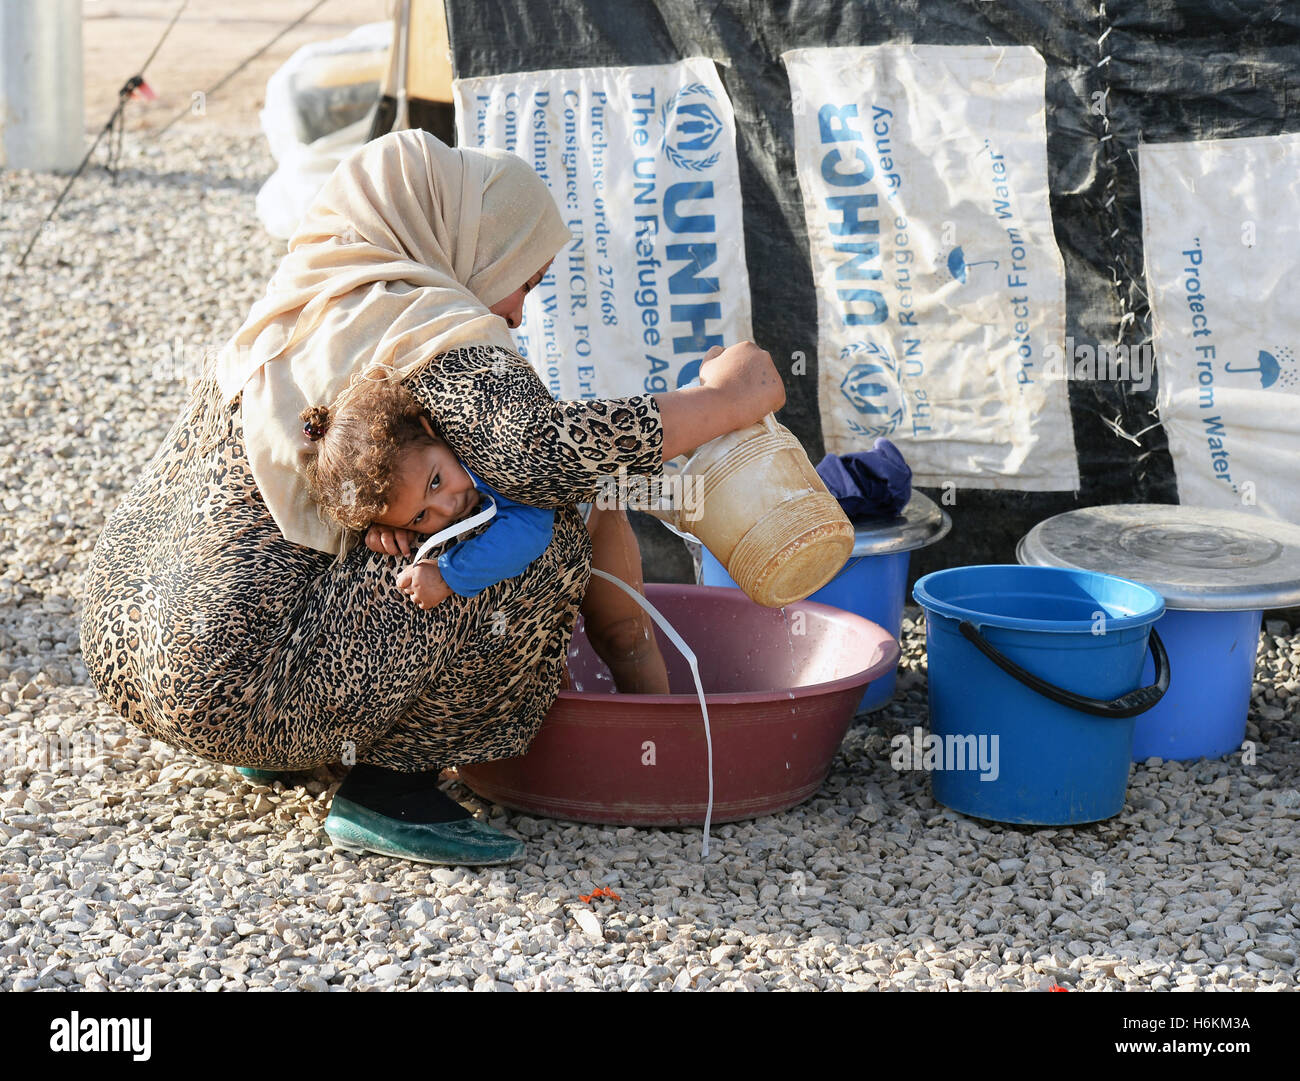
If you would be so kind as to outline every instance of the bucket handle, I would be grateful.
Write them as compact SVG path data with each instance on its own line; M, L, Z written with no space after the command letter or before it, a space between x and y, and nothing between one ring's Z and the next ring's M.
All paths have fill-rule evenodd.
M1154 626L1149 630L1149 646L1154 661L1155 681L1152 685L1129 692L1111 700L1095 699L1074 693L1041 679L1017 665L993 646L968 619L959 624L960 632L993 662L1024 685L1057 703L1082 712L1106 718L1126 718L1136 716L1154 707L1167 691L1170 680L1170 667L1166 650Z

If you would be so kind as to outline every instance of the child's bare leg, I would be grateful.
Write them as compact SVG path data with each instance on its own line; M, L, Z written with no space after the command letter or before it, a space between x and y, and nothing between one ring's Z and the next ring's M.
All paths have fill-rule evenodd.
M588 638L595 652L610 670L618 690L623 693L668 694L669 689L666 667L653 632L652 619L625 592L612 583L592 576L581 606ZM644 595L641 558L635 535L624 510L593 507L587 525L592 538L593 566L622 580Z

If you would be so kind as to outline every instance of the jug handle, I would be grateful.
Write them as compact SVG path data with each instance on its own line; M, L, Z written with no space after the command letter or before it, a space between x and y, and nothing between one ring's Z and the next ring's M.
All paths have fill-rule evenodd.
M1017 665L993 646L968 619L959 624L959 631L993 662L1024 685L1053 701L1070 708L1093 715L1109 718L1129 718L1145 712L1157 704L1167 691L1170 680L1170 667L1166 650L1154 626L1149 631L1149 647L1153 656L1155 681L1152 685L1132 691L1111 700L1100 700L1077 694L1043 680Z

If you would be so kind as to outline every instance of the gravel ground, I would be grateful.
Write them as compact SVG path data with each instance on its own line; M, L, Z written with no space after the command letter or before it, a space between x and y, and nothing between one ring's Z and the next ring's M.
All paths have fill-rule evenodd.
M324 769L269 788L141 737L97 697L78 656L78 582L101 524L153 451L183 402L187 365L234 330L274 269L280 246L262 234L252 196L272 165L259 137L174 135L160 145L131 138L116 187L100 168L80 180L21 275L4 283L0 449L0 721L4 780L0 818L0 988L558 988L931 989L1294 988L1297 980L1300 756L1292 715L1300 694L1300 637L1274 622L1262 639L1249 731L1258 761L1149 762L1134 769L1126 812L1109 822L1077 829L1015 829L968 820L933 803L923 774L890 769L889 737L926 721L923 628L908 619L898 699L851 731L819 796L787 814L718 828L708 864L699 863L700 831L611 829L532 819L481 803L458 785L451 790L492 823L526 838L530 863L483 873L332 853L321 828L340 771ZM6 275L64 179L0 172L1 273ZM579 900L596 886L611 887L622 899Z

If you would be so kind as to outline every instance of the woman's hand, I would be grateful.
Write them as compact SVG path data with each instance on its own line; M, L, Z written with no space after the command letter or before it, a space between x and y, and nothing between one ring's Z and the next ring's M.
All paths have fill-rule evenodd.
M768 353L748 340L724 349L716 346L706 354L700 369L700 386L653 395L660 410L663 433L662 461L668 461L680 455L689 453L718 436L756 424L765 416L783 407L786 400L784 385Z
M748 418L738 426L757 422L765 416L782 408L787 400L784 385L769 353L749 341L744 341L726 348L714 345L705 356L699 372L701 385L722 391Z
M365 541L367 547L380 554L396 555L400 553L409 558L411 554L411 545L418 535L416 531L373 524L366 532Z
M453 593L443 578L435 562L423 562L403 569L397 577L397 586L415 603L421 608L426 610L435 607Z

